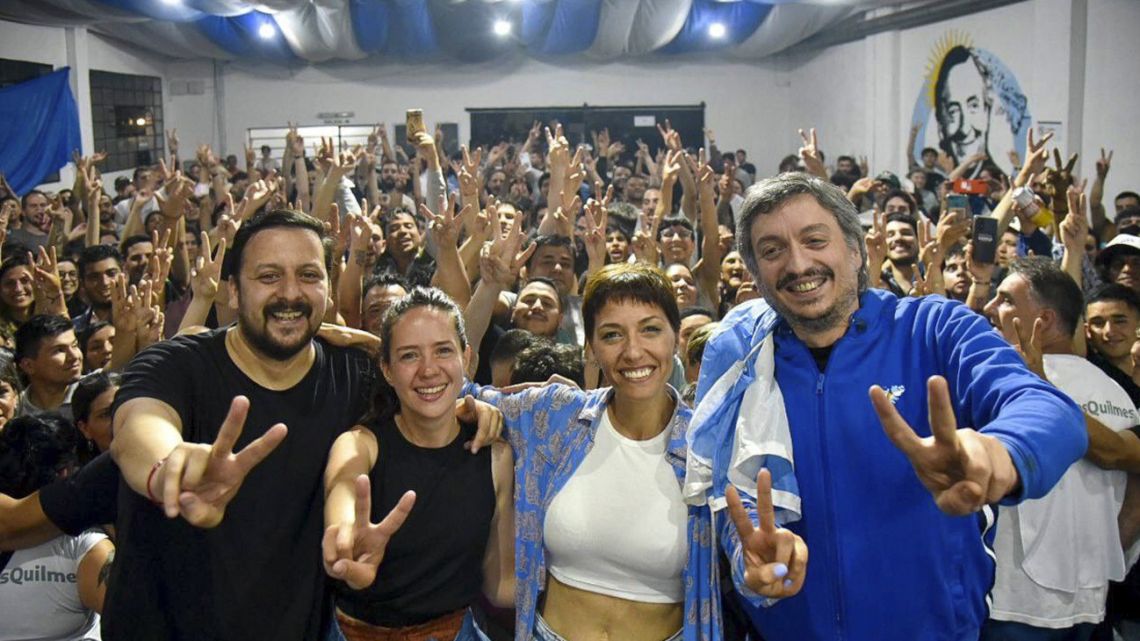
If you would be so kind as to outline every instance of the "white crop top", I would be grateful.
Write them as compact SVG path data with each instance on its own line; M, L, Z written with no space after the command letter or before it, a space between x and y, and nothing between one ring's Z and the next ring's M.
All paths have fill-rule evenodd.
M572 476L551 501L544 524L547 570L561 583L584 590L633 601L655 603L678 603L684 600L682 574L687 558L687 510L676 475L664 456L669 437L668 429L650 440L636 441L622 436L614 429L607 411L603 414L593 447Z

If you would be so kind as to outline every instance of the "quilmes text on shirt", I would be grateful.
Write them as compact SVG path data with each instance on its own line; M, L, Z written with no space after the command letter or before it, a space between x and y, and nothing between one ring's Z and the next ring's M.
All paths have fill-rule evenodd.
M1137 414L1135 409L1123 407L1117 405L1108 400L1099 402L1095 400L1089 400L1083 407L1084 411L1094 418L1102 415L1115 416L1128 419L1137 422Z
M0 572L0 585L11 583L17 585L22 585L26 583L77 583L77 574L73 572L67 573L49 570L45 565L39 564L30 568L18 567Z

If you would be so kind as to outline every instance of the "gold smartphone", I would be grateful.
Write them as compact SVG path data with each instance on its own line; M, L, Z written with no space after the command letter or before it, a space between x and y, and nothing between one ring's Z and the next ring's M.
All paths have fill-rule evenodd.
M423 119L423 111L420 109L410 109L406 111L406 134L407 140L410 144L415 145L417 135L427 131Z

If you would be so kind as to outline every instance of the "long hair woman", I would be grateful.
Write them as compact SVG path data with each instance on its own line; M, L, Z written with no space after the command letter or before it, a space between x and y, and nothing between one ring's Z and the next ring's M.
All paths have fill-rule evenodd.
M326 471L326 491L324 555L327 573L339 580L336 586L336 624L330 639L426 639L470 641L485 638L475 626L468 608L483 593L494 605L511 605L514 596L513 513L513 459L508 445L499 441L473 455L464 448L474 435L476 426L458 421L455 409L471 354L459 308L440 290L417 288L387 310L381 329L381 367L388 389L378 397L370 418L335 441ZM370 523L373 517L388 514L377 526Z

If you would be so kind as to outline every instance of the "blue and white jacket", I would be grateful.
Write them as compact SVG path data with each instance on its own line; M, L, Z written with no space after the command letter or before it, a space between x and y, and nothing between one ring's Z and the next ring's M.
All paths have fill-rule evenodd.
M866 291L845 335L835 343L822 373L809 351L781 318L773 325L776 381L784 400L793 448L794 488L799 494L801 518L784 526L803 537L811 553L803 592L766 608L744 606L766 641L859 640L931 641L976 639L988 612L987 597L994 580L993 541L995 510L987 508L975 515L953 518L940 512L903 453L889 441L868 398L868 389L876 384L887 390L900 413L921 438L929 435L926 380L935 374L947 378L960 428L971 427L998 439L1007 447L1021 478L1020 494L1008 502L1043 496L1088 446L1082 411L1070 399L1027 370L1019 356L983 318L959 304L940 297L898 299L888 292ZM697 393L698 406L712 385L763 338L770 323L770 308L760 300L733 309L706 347Z

